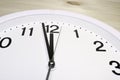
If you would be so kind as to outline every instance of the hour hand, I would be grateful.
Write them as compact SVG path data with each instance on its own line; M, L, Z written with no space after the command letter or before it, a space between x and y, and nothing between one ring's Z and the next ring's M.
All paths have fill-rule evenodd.
M46 31L45 28L44 22L43 24L42 22L43 31L46 44L49 58L49 61L53 60L54 50L54 34L52 33L50 33L50 44L49 44Z
M54 34L52 33L50 33L50 52L49 57L50 61L53 60L54 50Z

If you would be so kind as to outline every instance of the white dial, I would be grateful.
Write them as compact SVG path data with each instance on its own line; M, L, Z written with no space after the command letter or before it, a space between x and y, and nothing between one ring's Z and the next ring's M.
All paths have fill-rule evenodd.
M119 80L120 78L120 33L115 30L107 25L103 23L89 17L87 17L83 15L62 11L44 10L33 10L35 11L31 11L21 12L1 17L0 20L0 80ZM54 58L54 59L55 64L53 69L47 64Z

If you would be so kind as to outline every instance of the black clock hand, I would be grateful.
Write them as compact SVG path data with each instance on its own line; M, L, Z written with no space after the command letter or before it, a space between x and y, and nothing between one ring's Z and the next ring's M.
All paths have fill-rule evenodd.
M50 33L50 50L49 59L50 61L54 61L53 57L54 55L54 34L52 33Z
M50 76L51 69L53 69L55 65L55 62L51 60L50 62L49 60L49 65L48 63L49 67L48 72L46 78L46 80L49 80L49 76Z
M54 58L54 34L52 33L50 33L50 48L49 61L48 65L49 67L46 79L47 80L49 79L49 77L52 67L53 69L55 65Z
M49 56L50 52L50 48L48 40L47 35L44 24L43 22L42 25L44 36L47 48L48 54ZM50 57L49 58L50 60Z
M49 76L52 68L54 68L55 64L53 56L54 54L54 37L53 33L50 33L50 44L49 46L46 30L45 32L45 27L43 23L42 22L43 31L46 43L48 53L49 57L48 67L49 65L49 67L46 79L47 80L49 79Z
M54 37L53 33L50 33L50 46L49 44L46 31L45 28L45 26L42 22L43 31L46 43L48 53L49 57L49 61L51 61L53 59L54 51Z
M53 69L55 65L54 58L54 52L55 52L58 42L60 35L59 33L59 35L57 39L56 46L55 45L55 51L54 49L54 36L52 32L50 35L50 46L51 50L50 48L52 54L51 54L49 63L49 67L46 79L47 80L49 79L49 77L52 67ZM60 32L61 33L62 28L61 26Z

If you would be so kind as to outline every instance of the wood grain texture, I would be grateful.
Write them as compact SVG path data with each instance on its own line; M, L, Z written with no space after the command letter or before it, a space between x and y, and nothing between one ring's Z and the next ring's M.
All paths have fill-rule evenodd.
M39 9L50 9L65 10L78 13L87 15L97 19L104 22L104 23L108 23L106 24L110 25L116 29L120 31L120 0L0 0L0 16L1 16L12 13L20 11L28 10Z

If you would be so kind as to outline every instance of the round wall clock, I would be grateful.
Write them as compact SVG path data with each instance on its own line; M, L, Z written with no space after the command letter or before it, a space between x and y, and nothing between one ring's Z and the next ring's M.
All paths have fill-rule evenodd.
M101 22L89 17L79 14L64 11L54 10L31 10L33 11L28 11L20 12L1 17L0 20L0 80L120 80L120 33L111 27Z

